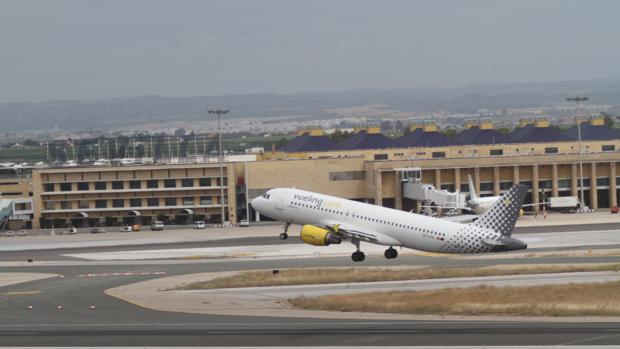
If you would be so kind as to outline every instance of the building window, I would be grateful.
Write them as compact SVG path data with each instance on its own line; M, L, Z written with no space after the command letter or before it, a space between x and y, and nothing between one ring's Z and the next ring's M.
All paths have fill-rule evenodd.
M500 190L508 190L513 186L513 182L511 181L503 181L505 182L500 182Z
M165 200L165 206L176 206L177 204L177 198L175 197L166 197Z
M150 206L159 206L159 198L148 198L147 201L147 205Z
M609 186L610 182L608 177L601 177L597 178L597 186Z
M388 154L375 154L374 156L374 160L388 160Z
M117 208L121 208L124 207L124 200L122 199L113 199L112 201L113 207Z
M72 186L71 183L60 183L60 190L63 191L70 191L72 190Z
M194 185L194 179L192 178L185 178L183 179L182 180L182 187L193 187Z
M489 153L492 156L502 156L503 154L503 149L491 149Z
M193 205L194 203L194 197L183 197L183 205Z
M583 186L586 187L590 187L591 183L591 182L590 178L583 178ZM578 182L579 183L580 183L579 179Z
M90 208L89 201L87 200L79 200L78 203L78 208L81 209L86 209Z
M200 178L199 181L199 185L202 187L206 187L211 186L211 178Z
M559 179L558 182L558 188L569 188L571 187L571 183L570 179Z
M203 205L211 205L212 203L212 197L210 196L201 196L200 199L200 204Z
M124 185L123 181L113 181L112 184L112 189L115 190L120 190L124 189Z
M151 189L156 188L158 188L158 180L147 180L147 188Z
M139 198L131 198L130 201L130 206L133 207L140 207L141 205L141 201L143 201Z
M55 209L55 205L53 201L45 201L44 204L45 210L53 210Z
M165 179L164 182L164 187L169 188L175 188L176 186L176 179Z
M364 180L365 178L365 171L340 171L338 172L329 172L329 177L330 181L335 181L356 180Z
M129 181L129 188L132 189L140 189L141 187L141 182L138 180L131 180L133 181Z
M47 192L54 192L55 188L54 187L54 183L45 183L44 186L44 191Z
M493 182L481 182L480 185L480 191L493 191Z
M89 183L87 182L78 182L77 185L77 189L80 191L85 191L89 190Z
M607 152L611 151L615 151L615 145L602 145L602 151Z
M444 158L446 157L446 153L444 152L432 152L432 158Z
M539 180L539 188L542 189L551 189L552 187L552 181L550 180Z
M532 181L530 180L526 180L524 181L520 181L519 184L524 185L529 188L531 189L532 187Z
M461 183L460 186L460 191L463 192L469 192L469 187L468 183Z
M107 201L105 200L95 200L95 207L98 208L107 208Z
M557 154L558 152L558 148L556 147L546 147L545 150L545 154Z
M106 190L107 186L106 182L95 182L95 190Z
M66 210L71 209L71 202L67 201L61 201L61 209Z

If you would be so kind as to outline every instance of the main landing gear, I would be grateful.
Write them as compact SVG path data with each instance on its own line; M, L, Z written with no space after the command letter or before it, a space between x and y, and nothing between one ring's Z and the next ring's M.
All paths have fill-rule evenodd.
M389 248L385 250L384 255L386 259L393 259L397 258L398 254L397 250L390 246Z
M351 257L354 262L361 262L365 260L365 254L361 251L360 250L360 244L359 240L352 240L352 242L356 247L357 248L356 252L353 253Z
M279 235L280 240L286 240L288 238L288 234L287 233L288 229L291 224L292 223L286 222L284 228L284 232Z

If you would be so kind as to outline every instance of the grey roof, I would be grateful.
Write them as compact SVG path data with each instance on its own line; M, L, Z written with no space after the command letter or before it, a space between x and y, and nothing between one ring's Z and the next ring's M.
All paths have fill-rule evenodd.
M296 137L285 144L277 148L278 151L292 152L311 151L323 151L339 149L339 145L327 137L325 136L311 136L307 133L304 133L303 135Z
M361 149L377 149L394 148L399 146L394 140L382 134L370 134L365 131L361 131L354 134L345 140L341 144L341 148L346 150Z
M451 140L437 131L427 132L423 131L423 129L419 128L411 132L408 132L396 140L399 144L405 147L434 147L452 145L453 143Z
M603 125L592 125L588 123L581 123L581 132L582 140L603 140L620 139L620 130ZM562 133L573 140L577 140L578 134L577 126L575 125Z
M480 129L477 125L470 128L461 132L453 139L456 144L467 145L497 144L513 143L513 140L511 138L493 129Z
M529 124L523 127L515 129L510 135L510 137L513 141L518 143L541 142L569 141L572 140L557 129L550 127L537 127L533 124Z

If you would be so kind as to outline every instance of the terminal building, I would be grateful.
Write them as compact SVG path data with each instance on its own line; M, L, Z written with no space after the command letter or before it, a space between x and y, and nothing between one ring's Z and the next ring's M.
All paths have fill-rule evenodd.
M544 197L579 195L579 155L575 127L562 132L544 119L522 120L518 129L508 135L498 132L490 121L468 122L464 131L451 139L445 137L434 123L413 124L401 138L393 139L382 135L377 127L356 128L352 136L341 143L332 142L321 129L300 130L297 137L276 150L262 153L256 161L224 163L224 180L221 181L217 163L55 168L35 169L32 173L33 226L44 227L68 225L89 226L97 224L149 224L155 219L181 224L200 219L215 223L221 221L220 212L224 208L225 220L234 223L241 219L262 220L247 204L248 200L274 187L294 187L405 210L417 210L417 203L403 195L403 181L407 181L413 169L420 168L422 181L445 190L467 192L467 176L471 174L480 195L498 195L518 182L531 188L525 203L536 204L530 208L537 211ZM597 210L617 206L620 152L620 135L617 130L604 125L603 119L594 118L582 124L582 148L584 196L586 205Z

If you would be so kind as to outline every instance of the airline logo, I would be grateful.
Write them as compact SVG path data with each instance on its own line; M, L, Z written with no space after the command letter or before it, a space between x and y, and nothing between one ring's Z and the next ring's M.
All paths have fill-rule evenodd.
M317 198L311 195L294 194L294 199L297 200L309 203L318 205L320 206L323 202L323 200L319 198Z

